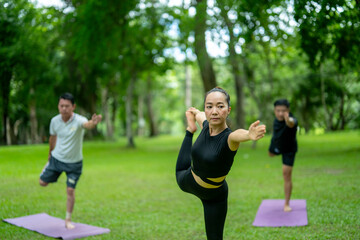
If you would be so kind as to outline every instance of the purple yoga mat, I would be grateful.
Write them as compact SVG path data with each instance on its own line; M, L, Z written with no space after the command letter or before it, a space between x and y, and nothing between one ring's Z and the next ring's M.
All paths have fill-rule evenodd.
M31 230L53 238L61 238L65 240L72 239L81 238L94 235L109 233L110 231L109 229L78 223L73 223L75 226L75 228L70 230L65 228L65 221L61 219L51 216L45 213L38 214L21 217L9 219L4 219L2 220L11 224Z
M290 206L293 210L290 212L284 212L283 210L284 204L284 200L263 200L257 212L255 219L253 223L254 226L263 227L285 227L300 226L304 226L308 224L306 205L306 200L290 200Z

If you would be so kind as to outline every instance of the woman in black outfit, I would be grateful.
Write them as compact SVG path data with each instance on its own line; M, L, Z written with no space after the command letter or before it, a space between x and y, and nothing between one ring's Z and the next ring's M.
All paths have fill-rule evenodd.
M259 126L260 121L256 121L250 126L249 130L239 129L232 132L226 124L226 120L231 110L230 103L230 97L226 91L220 88L216 87L206 94L204 103L205 107L205 111L201 112L195 108L191 108L186 111L186 115L188 127L178 157L176 167L176 176L179 187L185 192L191 193L199 198L203 203L207 240L216 240L223 239L223 231L227 210L228 187L225 178L231 167L236 153L240 143L250 140L257 140L261 138L265 135L266 129L265 125ZM195 121L201 126L202 131L192 147L192 142L193 134L197 129Z

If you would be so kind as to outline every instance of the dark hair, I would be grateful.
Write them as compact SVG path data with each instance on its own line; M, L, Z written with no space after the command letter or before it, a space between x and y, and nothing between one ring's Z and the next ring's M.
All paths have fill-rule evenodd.
M59 98L59 102L61 98L62 99L63 99L71 101L71 102L74 106L75 101L74 96L70 93L66 93L62 94Z
M274 102L274 107L279 106L287 106L285 107L289 108L290 104L288 100L286 99L279 99Z
M206 99L209 94L213 92L220 92L224 94L229 107L230 107L230 97L228 93L223 89L220 87L216 87L212 89L205 94L204 103L205 104Z

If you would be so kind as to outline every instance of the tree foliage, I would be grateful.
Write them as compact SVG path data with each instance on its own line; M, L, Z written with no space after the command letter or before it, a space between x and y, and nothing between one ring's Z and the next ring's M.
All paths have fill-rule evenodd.
M357 100L352 97L351 89L359 85L358 69L360 65L358 54L360 50L360 26L359 3L354 1L347 0L331 1L309 1L297 0L295 3L295 12L294 16L299 25L299 31L301 38L301 47L308 57L310 66L313 70L320 81L320 93L322 105L325 112L326 128L330 130L344 129L345 125L352 119L343 115L354 115L346 112L351 112L350 106L356 104Z
M300 125L308 132L317 127L333 130L359 127L360 96L359 69L360 24L359 5L356 1L342 0L308 1L304 0L286 1L262 1L250 2L226 0L222 1L182 1L181 5L166 1L141 0L131 1L106 0L102 1L63 0L65 7L40 7L27 0L0 1L0 64L1 144L36 143L46 141L50 118L56 114L57 97L63 92L72 92L75 96L79 112L89 118L93 112L103 113L104 122L87 135L114 139L118 136L127 136L129 146L135 146L134 137L137 133L155 136L160 133L182 132L184 102L191 89L191 102L198 108L202 107L204 91L218 85L228 90L232 97L232 107L236 114L230 117L234 127L245 127L259 117L271 129L273 101L284 96L291 101L291 109L300 120ZM216 44L222 51L217 56L214 50ZM192 89L187 85L191 76Z

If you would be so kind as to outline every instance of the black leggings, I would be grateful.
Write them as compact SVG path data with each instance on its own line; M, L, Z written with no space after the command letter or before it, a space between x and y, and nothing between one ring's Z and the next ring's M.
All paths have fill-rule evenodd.
M219 240L223 239L223 232L227 211L227 207L228 187L225 180L221 187L213 189L204 188L197 184L194 179L191 172L191 151L193 134L187 131L181 147L177 161L176 168L176 176L177 182L179 186L183 191L194 195L198 197L202 202L204 210L204 214L207 240Z

